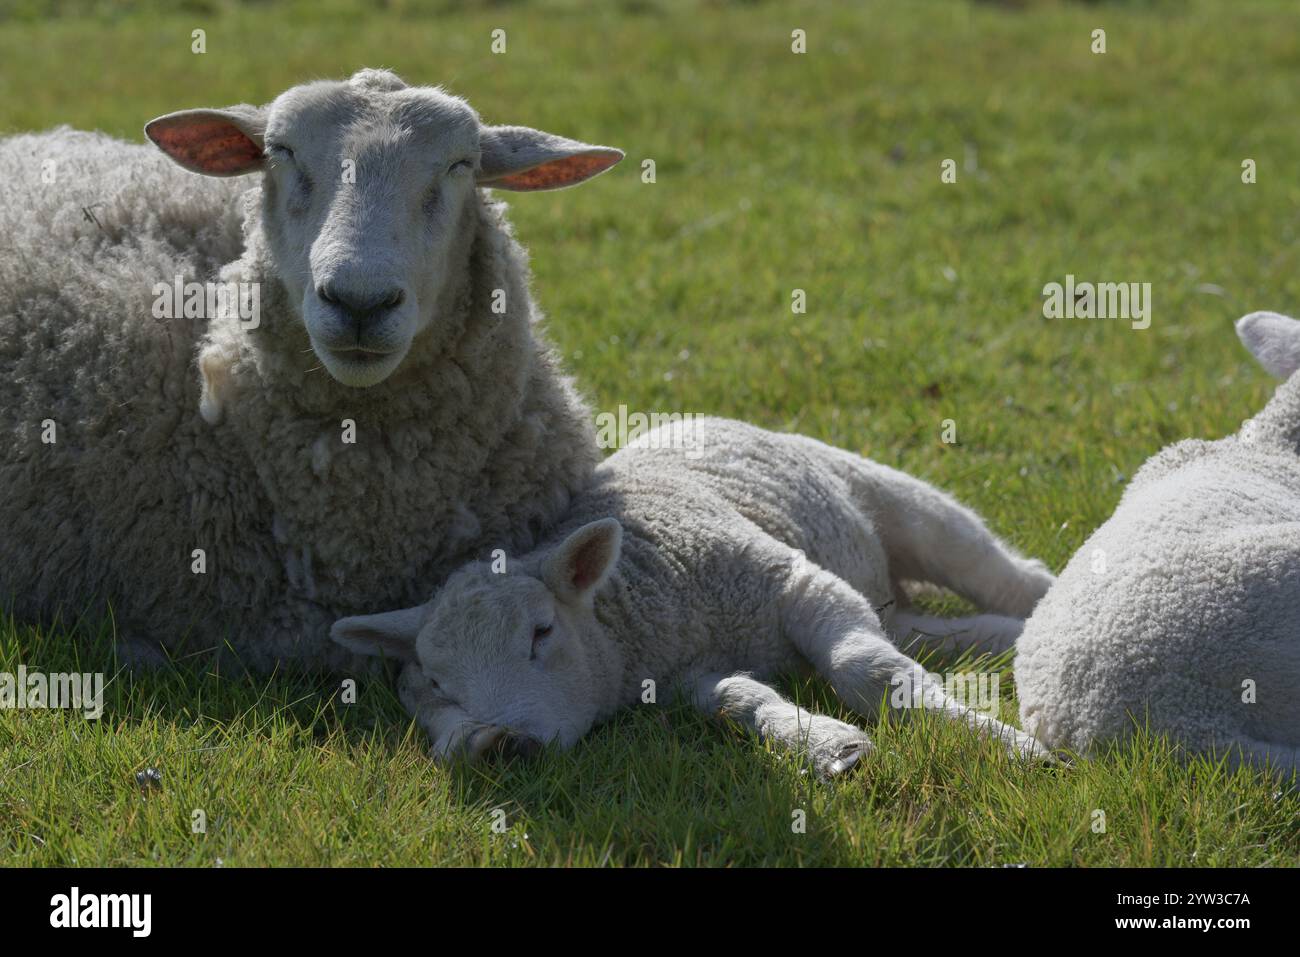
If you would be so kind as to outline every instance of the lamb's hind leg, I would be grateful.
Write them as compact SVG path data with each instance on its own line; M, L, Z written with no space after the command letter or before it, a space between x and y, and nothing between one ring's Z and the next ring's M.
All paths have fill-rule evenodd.
M929 673L890 643L870 601L841 579L826 570L807 564L793 572L781 599L782 630L823 677L827 679L838 696L849 708L866 717L875 717L882 700L896 688L910 689L905 702L908 708L922 708L961 723L1001 742L1011 754L1023 757L1047 758L1050 752L1030 736L949 696L940 677Z
M964 652L970 650L998 654L1013 648L1024 627L1024 620L1000 615L984 614L958 618L946 618L901 610L893 616L893 632L901 649L907 651L921 650L949 652Z
M737 721L767 740L792 750L808 754L819 777L827 779L850 769L871 749L870 740L861 729L828 716L813 714L783 698L771 687L743 674L730 675L708 674L697 679L694 688L694 704L709 715L723 715Z
M895 579L928 582L942 586L974 602L980 609L1025 619L1054 580L1042 562L1019 556L989 530L980 517L949 495L909 475L854 456L853 481L885 545Z

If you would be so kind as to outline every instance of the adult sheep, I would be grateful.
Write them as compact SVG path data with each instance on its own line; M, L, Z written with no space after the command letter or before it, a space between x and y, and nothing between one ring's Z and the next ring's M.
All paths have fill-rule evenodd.
M1184 440L1160 452L1139 469L1116 510L1075 555L1031 617L1017 645L1015 672L1023 727L1046 744L1086 752L1127 737L1139 722L1167 735L1184 751L1225 755L1232 763L1266 764L1286 774L1300 767L1300 368L1300 322L1270 313L1254 313L1238 321L1238 335L1269 372L1286 380L1261 413L1246 422L1236 435L1216 441Z
M146 134L177 167L149 148L64 129L0 141L0 166L9 181L0 204L0 232L11 245L0 261L0 596L24 621L111 610L117 631L137 656L161 645L177 653L226 647L248 667L348 667L350 658L328 640L329 625L342 614L418 599L485 543L526 547L563 509L599 459L589 411L541 333L524 254L498 205L476 187L536 191L574 185L611 167L623 153L520 127L486 127L467 103L434 88L409 87L391 72L363 70L344 82L315 82L291 88L266 106L175 112L148 123ZM218 281L241 293L214 314L188 318L167 298L176 278ZM253 190L191 174L219 177L260 174Z

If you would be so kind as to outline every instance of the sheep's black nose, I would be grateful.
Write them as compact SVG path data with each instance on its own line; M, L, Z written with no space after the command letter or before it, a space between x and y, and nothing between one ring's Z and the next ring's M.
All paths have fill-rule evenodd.
M404 289L396 288L376 292L352 290L328 284L323 284L317 288L317 294L321 300L344 313L353 324L359 337L365 332L368 326L404 301L405 295Z

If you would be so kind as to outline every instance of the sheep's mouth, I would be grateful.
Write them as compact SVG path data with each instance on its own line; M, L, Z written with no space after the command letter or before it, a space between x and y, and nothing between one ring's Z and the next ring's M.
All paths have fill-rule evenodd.
M406 352L406 347L394 349L380 349L351 344L338 348L333 348L316 345L314 349L331 376L344 385L361 388L372 386L386 379L401 362Z
M329 349L331 355L346 362L359 363L371 363L386 359L392 356L396 350L377 350L358 346L344 349Z

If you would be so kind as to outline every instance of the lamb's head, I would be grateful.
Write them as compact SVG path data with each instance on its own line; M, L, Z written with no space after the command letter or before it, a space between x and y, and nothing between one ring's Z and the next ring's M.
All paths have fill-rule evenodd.
M1241 437L1251 441L1261 439L1278 441L1300 453L1300 321L1271 312L1255 312L1241 318L1236 325L1239 338L1266 371L1278 378L1286 380L1262 412L1243 426Z
M359 653L418 663L425 677L474 721L501 729L517 741L552 743L569 748L591 727L616 690L617 676L610 673L607 648L593 609L594 598L616 565L621 545L621 525L611 518L583 525L558 545L494 569L490 563L473 563L454 572L430 603L413 609L341 619L330 632L336 642Z
M319 81L291 88L265 107L187 110L159 117L146 125L146 135L178 164L192 171L218 177L263 172L263 228L278 275L300 310L312 347L329 373L345 386L370 386L387 378L405 358L416 335L436 335L439 321L465 287L476 208L475 186L532 191L572 186L610 168L622 158L622 151L570 140L528 128L484 126L467 102L432 87L409 87L390 71L363 70L345 82Z

